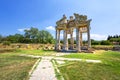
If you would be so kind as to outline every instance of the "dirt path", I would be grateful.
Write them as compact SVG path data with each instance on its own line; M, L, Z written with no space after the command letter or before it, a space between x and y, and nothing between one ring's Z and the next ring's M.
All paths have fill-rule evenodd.
M57 80L56 76L55 78L55 73L54 68L50 60L53 58L51 57L42 57L42 59L39 63L37 67L34 71L30 78L30 80Z

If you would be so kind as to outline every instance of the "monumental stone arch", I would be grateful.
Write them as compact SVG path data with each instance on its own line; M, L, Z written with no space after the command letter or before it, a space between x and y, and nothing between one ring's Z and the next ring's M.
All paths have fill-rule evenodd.
M58 21L56 23L56 39L55 50L60 51L66 51L73 50L79 52L83 51L82 50L83 45L82 42L82 33L87 33L87 50L92 47L91 46L90 31L90 25L91 19L87 19L87 16L86 15L82 15L74 13L74 17L72 16L71 15L69 20L66 19L68 18L64 15L63 14L63 18L62 18ZM63 31L63 44L61 47L60 38L60 32ZM76 44L74 44L74 40L73 33L76 29ZM70 34L70 44L68 44L68 34Z

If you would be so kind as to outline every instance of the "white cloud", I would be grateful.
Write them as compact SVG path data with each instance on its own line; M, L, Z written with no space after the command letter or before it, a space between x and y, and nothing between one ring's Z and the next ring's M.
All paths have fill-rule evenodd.
M20 32L24 32L24 30L29 30L31 28L22 28L20 29L16 29Z
M91 34L91 39L98 40L106 40L107 38L107 36L105 35L95 34Z
M56 31L55 30L55 28L53 26L49 26L45 28L48 30Z
M107 36L106 35L96 34L90 34L91 38L91 39L98 40L106 40L107 38ZM87 34L83 34L83 40L87 40Z

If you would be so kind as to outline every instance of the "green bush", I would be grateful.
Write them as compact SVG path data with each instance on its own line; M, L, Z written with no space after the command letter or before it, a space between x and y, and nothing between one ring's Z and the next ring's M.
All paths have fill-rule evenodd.
M111 45L110 41L107 41L103 40L102 42L101 40L101 45Z
M100 41L91 41L91 44L94 45L100 45Z
M8 46L12 43L8 41L3 41L2 45L3 44L4 45L8 45Z

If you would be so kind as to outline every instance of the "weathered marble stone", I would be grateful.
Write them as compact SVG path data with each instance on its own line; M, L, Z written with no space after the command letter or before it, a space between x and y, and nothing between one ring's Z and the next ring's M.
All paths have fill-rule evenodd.
M55 50L61 50L60 45L60 31L64 30L63 31L63 48L62 50L68 51L66 50L71 49L73 50L74 48L74 42L73 33L75 28L76 30L76 45L75 47L78 52L81 52L81 48L83 45L82 40L83 36L82 38L82 33L87 33L88 44L87 48L90 48L91 46L90 31L90 25L91 19L87 20L87 16L86 15L82 15L74 13L74 17L72 16L70 16L70 20L67 20L67 18L64 14L63 17L64 18L62 18L58 21L56 23L56 41ZM68 40L68 36L66 35L70 34L70 49L69 47Z

